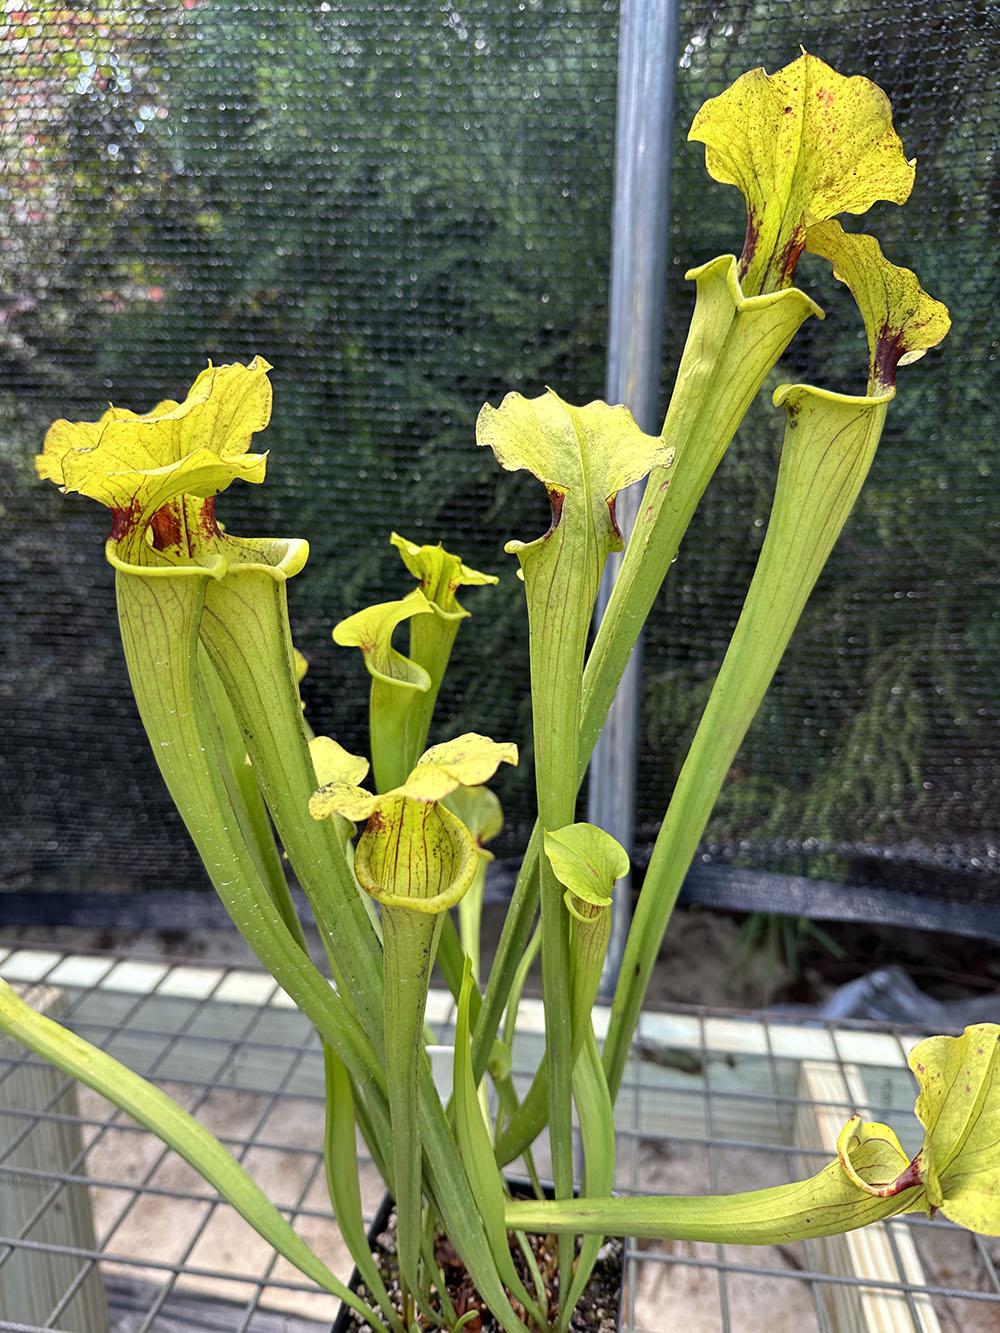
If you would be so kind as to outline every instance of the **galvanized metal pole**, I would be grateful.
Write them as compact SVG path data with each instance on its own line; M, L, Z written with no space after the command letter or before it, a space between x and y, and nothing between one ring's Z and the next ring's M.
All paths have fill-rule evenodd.
M606 400L628 404L642 430L657 432L669 221L670 175L679 0L621 0L620 19L615 173ZM613 834L631 854L636 810L636 775L640 704L641 641L624 675L594 753L590 775L588 819ZM614 988L630 920L631 883L625 879L618 886L611 937L601 988L606 995ZM616 510L621 531L627 538L635 519L643 488L639 485L619 494ZM602 616L621 561L615 554L608 561L596 609L596 620Z

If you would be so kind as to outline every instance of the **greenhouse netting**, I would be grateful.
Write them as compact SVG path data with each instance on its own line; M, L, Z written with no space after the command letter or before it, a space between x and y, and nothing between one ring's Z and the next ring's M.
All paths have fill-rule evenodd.
M367 678L359 659L331 643L331 626L359 606L408 590L389 532L444 545L501 582L472 591L435 734L482 730L527 744L527 635L522 592L503 541L539 533L548 519L533 483L498 471L473 441L476 411L511 388L584 402L605 392L619 6L604 0L437 0L252 3L176 0L95 7L8 4L0 15L3 274L0 290L0 468L4 742L0 763L1 887L93 891L197 887L207 882L153 767L129 691L117 634L103 510L37 482L32 461L53 418L96 419L109 401L140 411L183 391L204 365L265 355L275 366L267 486L228 490L218 509L231 532L306 536L313 553L289 591L295 641L311 664L302 686L309 721L350 748L365 749ZM871 214L886 252L951 307L952 334L902 381L873 472L724 788L704 848L711 859L844 881L884 874L902 888L974 900L995 896L1000 862L1000 530L995 494L1000 428L995 310L998 302L1000 12L993 1L833 0L801 7L782 0L698 0L680 5L661 406L666 403L694 297L686 270L743 244L741 197L706 176L703 148L685 137L697 107L753 65L775 70L806 49L885 88L918 183L905 210L882 203ZM739 609L764 532L783 422L766 391L748 416L685 541L650 622L644 660L636 846L650 842ZM852 303L823 263L804 260L798 278L828 313L802 330L767 388L792 379L858 392L865 377L864 335ZM499 784L508 818L500 852L516 856L526 840L531 776L526 763Z

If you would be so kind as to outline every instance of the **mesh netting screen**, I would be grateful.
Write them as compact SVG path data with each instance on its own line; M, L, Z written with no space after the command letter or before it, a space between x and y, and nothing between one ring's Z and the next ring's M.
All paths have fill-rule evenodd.
M232 532L308 536L313 557L289 589L296 642L312 663L302 688L313 727L364 750L367 684L359 655L332 647L330 627L351 610L410 588L388 533L444 543L477 568L503 573L499 587L472 590L436 738L472 728L527 744L527 645L521 591L502 541L541 533L548 517L540 487L499 472L472 440L478 406L512 388L584 401L603 393L617 50L617 5L599 0L224 3L181 0L90 9L31 3L0 16L3 266L0 288L0 448L4 747L0 777L0 873L5 888L178 888L206 882L156 774L129 695L115 623L104 511L34 480L31 458L54 416L94 419L109 401L141 411L184 390L204 364L266 355L276 369L268 483L226 492L218 512ZM850 878L864 858L881 858L911 885L980 896L996 884L1000 718L997 522L992 474L997 456L997 163L1000 26L993 0L915 6L908 0L826 0L821 4L699 2L681 5L664 403L693 303L684 270L743 243L742 200L710 179L686 132L697 106L754 64L777 69L805 46L845 73L865 73L887 90L919 183L907 207L877 206L871 217L890 259L914 268L955 320L945 346L904 372L873 473L727 783L708 835L714 855ZM646 660L638 838L651 837L741 603L765 526L783 420L764 395L745 422L684 544L651 623ZM825 265L802 264L800 280L829 313L802 330L771 387L789 377L859 392L866 362L859 318ZM503 778L510 854L527 836L529 772Z

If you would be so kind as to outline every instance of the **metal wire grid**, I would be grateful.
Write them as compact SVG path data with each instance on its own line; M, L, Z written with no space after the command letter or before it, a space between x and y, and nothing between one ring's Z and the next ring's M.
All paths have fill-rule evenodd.
M15 1234L0 1236L0 1290L18 1256L47 1249L77 1262L76 1273L39 1323L0 1321L7 1333L78 1329L64 1321L71 1302L96 1268L108 1282L114 1333L200 1329L303 1332L330 1326L335 1302L320 1311L310 1285L264 1254L258 1263L241 1241L233 1255L205 1249L220 1209L202 1184L162 1183L169 1151L118 1114L60 1109L70 1083L58 1076L42 1105L21 1110L4 1106L4 1088L17 1071L40 1064L27 1053L0 1058L0 1118L13 1128L0 1155L0 1188L34 1182L41 1197ZM66 997L61 1020L177 1093L194 1113L211 1116L220 1098L249 1097L242 1126L219 1135L240 1160L274 1157L294 1166L295 1185L279 1199L292 1221L329 1255L337 1243L322 1197L322 1055L308 1023L282 1003L268 977L232 968L193 970L92 955L83 960L23 950L0 962L7 978L61 986ZM828 1155L793 1144L795 1117L811 1107L793 1084L803 1031L774 1020L704 1011L645 1016L618 1103L619 1190L631 1193L670 1191L678 1170L687 1189L730 1190L802 1176L810 1160ZM906 1307L912 1329L986 1330L1000 1326L1000 1290L995 1249L944 1224L917 1217L900 1224L915 1240L926 1267L926 1282L914 1287L894 1233L889 1234L896 1275L874 1281L825 1271L816 1247L801 1245L775 1252L727 1246L626 1244L627 1280L623 1327L633 1333L662 1333L669 1311L689 1310L687 1328L743 1333L780 1328L781 1311L788 1312L796 1329L835 1333L830 1297L838 1286L892 1293ZM862 1052L873 1115L906 1129L905 1034L860 1025L815 1025L809 1040L843 1078ZM84 1180L100 1219L93 1246L50 1244L33 1236L41 1217ZM16 1150L45 1123L76 1126L86 1145L57 1169L23 1168ZM155 1200L163 1210L165 1236L180 1218L187 1233L172 1258L133 1252L129 1220ZM515 1074L528 1079L542 1036L530 1006L515 1048ZM448 1037L449 997L434 996L430 1014L443 1041ZM109 1144L116 1158L113 1174L92 1169L94 1161ZM305 1109L312 1135L288 1119L293 1104ZM117 1136L146 1150L117 1153L110 1141ZM351 1265L342 1248L331 1264L345 1277ZM90 984L79 984L81 960L90 966ZM365 1211L373 1214L378 1193L368 1192ZM130 1310L114 1305L124 1289ZM184 995L191 974L201 981ZM272 1313L309 1309L314 1315ZM927 1323L928 1301L938 1322Z
M1000 1327L1000 1282L996 1268L997 1252L978 1237L919 1215L895 1222L885 1229L892 1260L890 1272L882 1280L839 1274L824 1267L822 1248L815 1241L774 1250L726 1245L664 1245L651 1250L632 1240L626 1242L627 1277L624 1327L632 1333L663 1333L663 1313L693 1271L702 1275L698 1328L748 1333L775 1327L776 1312L787 1308L793 1286L808 1293L809 1318L789 1326L829 1333L846 1328L830 1306L833 1287L889 1293L904 1305L909 1318L876 1325L881 1328L984 1330ZM657 1091L647 1061L634 1059L616 1107L618 1165L626 1170L621 1192L635 1194L671 1191L669 1175L650 1181L649 1147L703 1153L705 1178L696 1188L723 1193L800 1178L828 1161L831 1153L794 1144L794 1122L799 1112L815 1110L818 1103L788 1092L790 1056L780 1052L783 1020L754 1015L751 1020L764 1048L756 1058L765 1090L713 1088L711 1070L725 1067L730 1056L717 1049L710 1030L727 1011L689 1010L686 1019L699 1030L695 1054L706 1077L686 1088L671 1087L672 1096L700 1106L706 1132L687 1132L676 1124L669 1136L652 1137L644 1113L644 1095ZM809 1023L828 1039L831 1066L844 1081L859 1055L850 1048L869 1034L895 1046L895 1060L883 1053L866 1073L869 1088L883 1085L881 1095L868 1101L865 1113L898 1129L905 1148L914 1152L921 1142L907 1079L888 1074L894 1065L901 1073L914 1035L868 1023ZM917 1287L910 1279L898 1239L902 1228L912 1233L928 1276ZM776 1117L778 1132L768 1142L758 1133L733 1134L731 1124L742 1117L756 1129L767 1114ZM969 1287L946 1279L964 1248L979 1272ZM742 1183L733 1174L734 1161L746 1170L749 1157L762 1176ZM837 1101L823 1104L836 1108L842 1122L859 1106ZM777 1253L786 1263L782 1268L765 1261ZM849 1324L862 1333L876 1323ZM670 1275L664 1281L654 1274L658 1266ZM928 1322L928 1299L938 1323Z
M116 992L119 1012L113 1021L87 1016L97 989L71 988L60 1019L108 1051L123 1043L148 1054L140 1066L143 1075L181 1085L185 1107L197 1115L215 1092L239 1087L261 1098L261 1106L246 1133L221 1137L241 1162L254 1150L302 1157L305 1183L286 1205L293 1223L311 1217L326 1221L329 1214L305 1205L305 1196L322 1167L320 1099L316 1095L318 1133L314 1143L280 1141L264 1129L270 1116L293 1091L312 1063L321 1084L322 1053L308 1023L300 1024L299 1040L289 1042L287 1024L280 1044L266 1037L268 1006L225 1003L226 983L234 974L232 968L221 972L201 999L186 1002L187 1014L168 1031L150 1020L168 970L149 993ZM129 1324L129 1332L157 1328L181 1277L209 1280L223 1291L237 1279L253 1289L244 1303L233 1305L232 1320L218 1326L240 1331L257 1329L261 1298L283 1292L314 1293L307 1280L274 1276L275 1256L256 1270L239 1262L222 1268L192 1261L193 1253L206 1232L217 1207L205 1189L166 1188L153 1182L171 1151L162 1146L149 1159L136 1179L86 1177L93 1192L124 1191L125 1199L113 1218L102 1227L93 1250L59 1246L81 1260L77 1276L39 1325L0 1322L0 1329L66 1329L61 1316L96 1264L160 1272L162 1277L140 1318ZM7 1163L38 1121L53 1119L78 1124L88 1142L66 1171L28 1173L52 1187L16 1237L3 1237L0 1258L0 1284L4 1266L22 1249L38 1248L30 1233L45 1209L55 1205L64 1186L77 1182L84 1171L84 1161L113 1130L156 1140L115 1111L100 1120L81 1114L67 1116L55 1110L71 1081L61 1079L46 1103L28 1118L21 1112L0 1111L26 1121L4 1151L0 1171L15 1179L24 1177L24 1169ZM115 1240L142 1198L168 1199L181 1207L202 1206L179 1254L173 1262L116 1251ZM284 1065L279 1077L239 1083L236 1074L250 1056L274 1074L276 1065ZM198 1076L186 1079L171 1058L183 1048L185 1061L197 1052ZM218 1033L221 1006L236 1019L228 1036ZM45 983L59 979L57 962L38 978ZM213 1014L212 1033L197 1030L210 1010ZM11 1062L1 1076L6 1079L19 1062ZM335 1315L335 1302L329 1301L329 1316ZM37 1063L26 1052L22 1063ZM262 998L272 998L273 983Z

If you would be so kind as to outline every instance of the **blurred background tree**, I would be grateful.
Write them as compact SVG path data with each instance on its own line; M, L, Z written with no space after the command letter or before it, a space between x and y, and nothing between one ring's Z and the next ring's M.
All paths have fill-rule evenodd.
M1 689L10 722L0 778L6 821L3 883L97 887L204 882L149 764L119 663L101 515L34 484L30 460L53 416L94 416L108 400L139 410L182 392L203 364L265 354L276 367L268 485L228 492L218 507L232 530L307 535L314 556L289 589L298 644L313 664L303 686L312 725L364 749L366 679L361 664L329 642L336 619L408 586L388 532L445 544L502 583L472 592L437 737L470 728L527 740L527 657L522 595L502 541L535 534L547 520L533 488L497 470L473 445L473 421L483 399L552 387L580 402L603 393L618 6L605 0L512 0L468 6L439 0L133 3L86 9L33 3L0 18L0 41L13 55L0 78L4 279L0 293L0 483L5 510ZM906 150L918 159L918 188L904 210L883 205L874 223L892 260L912 266L956 321L945 347L905 374L874 473L731 775L709 833L717 856L773 867L854 874L862 848L894 855L912 884L954 862L969 893L996 864L1000 717L996 517L989 490L998 438L991 312L996 293L999 32L988 0L914 22L906 1L831 0L794 17L780 0L696 0L682 6L663 403L692 309L685 269L741 245L744 222L738 192L712 183L685 132L697 107L752 65L779 68L803 45L847 73L867 73L890 93ZM765 527L782 422L765 399L753 408L685 543L649 629L640 787L640 839L651 836L742 600ZM854 392L863 383L864 341L850 299L816 263L800 275L830 316L801 333L774 383L799 378ZM501 784L510 820L504 850L516 853L525 838L530 777L525 764Z

